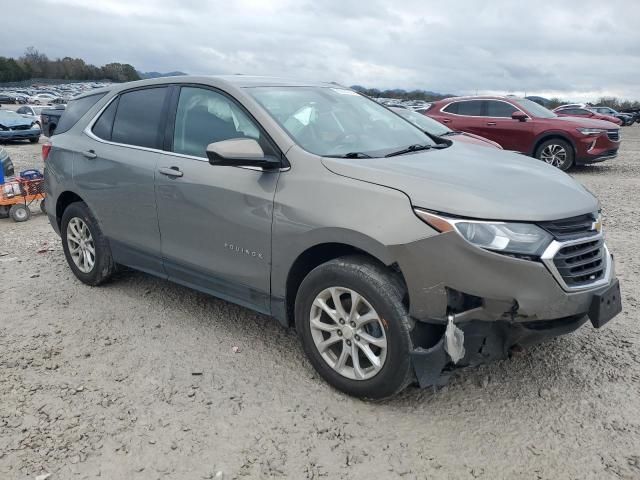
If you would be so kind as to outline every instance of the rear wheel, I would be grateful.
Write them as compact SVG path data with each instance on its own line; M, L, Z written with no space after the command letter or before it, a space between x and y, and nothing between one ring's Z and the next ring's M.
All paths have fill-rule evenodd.
M68 206L64 211L61 223L61 232L64 254L71 269L77 278L87 285L97 286L107 281L117 269L113 261L108 241L102 233L98 223L85 203L77 202Z
M574 164L574 154L572 146L567 141L560 139L551 139L542 143L536 150L535 157L543 161L564 171L568 170Z
M295 312L297 329L310 362L322 377L335 388L353 396L376 399L392 396L406 387L413 379L409 354L411 347L410 332L412 323L403 300L405 292L401 283L383 267L362 256L349 256L330 261L316 268L303 280L297 295Z
M16 204L12 205L8 213L15 222L25 222L31 218L31 211L26 205L22 204Z

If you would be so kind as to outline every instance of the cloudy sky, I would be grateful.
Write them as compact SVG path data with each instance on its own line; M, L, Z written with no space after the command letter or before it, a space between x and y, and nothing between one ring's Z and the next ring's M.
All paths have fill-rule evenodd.
M455 94L494 92L552 96L581 101L607 95L640 100L640 0L558 0L554 1L472 0L103 0L24 0L4 3L0 29L0 56L19 56L30 44L51 57L74 56L98 65L113 61L130 63L143 72L180 70L194 74L244 73L297 77L384 88L417 88Z

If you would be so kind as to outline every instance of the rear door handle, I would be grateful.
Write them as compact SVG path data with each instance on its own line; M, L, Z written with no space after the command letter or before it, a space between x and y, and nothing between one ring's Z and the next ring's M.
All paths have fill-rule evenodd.
M94 150L83 151L83 156L84 156L89 159L93 159L97 158L97 155Z
M441 122L445 123L449 123L452 121L449 119L445 119L447 118L441 120L443 121Z
M159 168L159 173L171 177L181 177L183 176L183 172L177 167L173 166L174 167L163 167Z
M496 126L496 122L487 122L487 126Z

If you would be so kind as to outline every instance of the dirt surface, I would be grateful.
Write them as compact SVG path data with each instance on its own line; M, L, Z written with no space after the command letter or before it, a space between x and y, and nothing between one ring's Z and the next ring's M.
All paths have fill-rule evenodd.
M119 479L280 478L306 479L362 478L371 479L482 478L573 479L640 478L640 134L640 125L624 128L620 157L599 165L571 172L601 199L609 247L615 253L624 296L624 312L600 332L588 326L506 361L456 373L448 386L437 392L412 387L397 398L379 404L354 400L331 389L312 371L293 332L284 330L273 320L237 306L140 273L125 272L107 286L91 289L76 280L66 265L59 239L36 207L31 221L19 224L4 218L0 225L0 479L32 479L51 472L50 480L93 478ZM18 168L42 167L38 146L25 143L6 146Z

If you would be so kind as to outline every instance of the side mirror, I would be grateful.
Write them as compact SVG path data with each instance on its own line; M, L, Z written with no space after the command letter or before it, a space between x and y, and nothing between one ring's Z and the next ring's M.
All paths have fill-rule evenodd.
M517 120L521 122L525 122L528 118L528 117L524 112L520 111L514 111L512 114L511 118L515 120Z
M212 143L208 145L206 151L210 165L219 166L259 167L266 170L279 168L281 164L280 160L274 157L265 155L263 150L255 139L247 138L236 138Z

